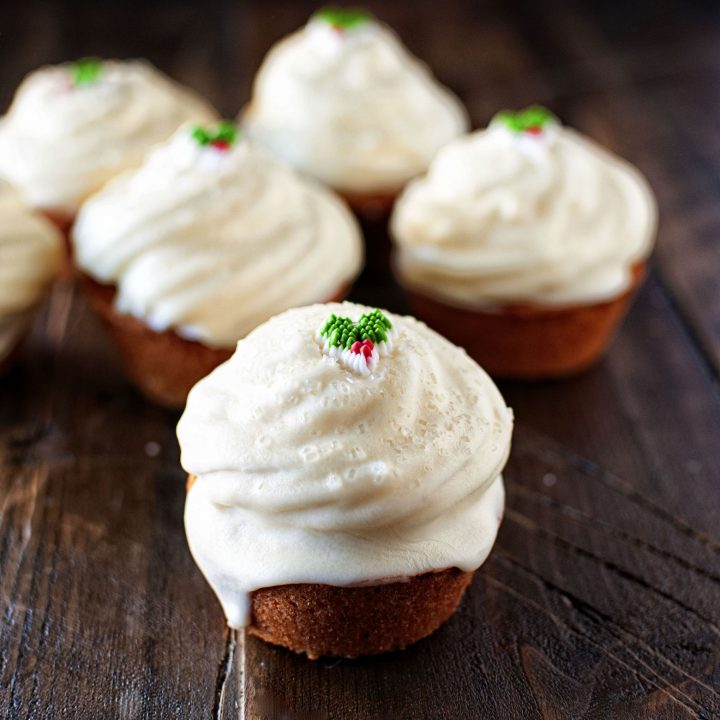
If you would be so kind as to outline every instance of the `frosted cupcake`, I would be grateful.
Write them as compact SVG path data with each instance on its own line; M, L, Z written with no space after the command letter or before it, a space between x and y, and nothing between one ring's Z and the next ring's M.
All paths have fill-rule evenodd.
M235 355L192 389L178 428L182 465L189 475L185 522L191 552L221 602L230 627L244 627L261 638L315 658L322 655L351 657L400 649L432 632L454 612L476 569L486 560L495 539L505 504L502 472L510 450L512 415L490 378L462 351L418 321L345 302L294 309L271 319L238 344Z
M31 212L23 202L19 194L6 182L0 180L0 371L8 370L29 327L34 311L45 295L59 267L62 250L60 234L52 224Z
M424 172L438 149L468 128L467 114L458 99L435 79L427 67L407 51L395 34L365 11L328 9L315 13L305 27L278 43L268 54L255 79L252 98L242 115L248 134L295 168L338 191L363 220L374 220L384 225L395 197L410 179Z
M12 182L31 206L42 211L67 231L82 201L111 178L127 168L138 166L151 146L168 138L184 122L210 122L217 118L213 108L196 94L172 81L147 62L83 60L76 63L41 68L28 75L18 89L7 113L0 121L0 174Z
M499 114L487 128L453 141L437 155L426 176L412 183L399 199L392 220L392 232L397 245L395 268L398 279L407 290L417 315L467 349L491 375L530 378L572 374L592 364L603 353L641 278L654 241L657 213L654 197L645 179L635 168L571 129L562 127L552 115L539 107L520 112Z
M211 127L186 126L149 154L141 167L116 178L82 207L72 232L77 264L85 275L85 288L113 333L131 377L148 396L168 406L181 406L191 386L232 354L237 341L269 317L292 306L343 297L362 265L362 246L358 228L346 205L329 191L301 178L238 135L230 122Z

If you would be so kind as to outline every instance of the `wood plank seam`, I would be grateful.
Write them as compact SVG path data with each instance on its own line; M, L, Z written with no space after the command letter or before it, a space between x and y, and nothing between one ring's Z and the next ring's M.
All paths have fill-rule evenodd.
M716 361L709 345L709 341L704 338L704 334L699 328L697 324L693 322L689 313L667 279L663 270L655 262L653 269L657 283L695 350L707 372L713 380L712 386L720 399L720 360Z
M213 720L219 720L221 713L229 676L233 666L234 657L236 646L236 632L227 626L224 632L226 633L224 655L219 665L218 670L215 692L215 698L212 714Z

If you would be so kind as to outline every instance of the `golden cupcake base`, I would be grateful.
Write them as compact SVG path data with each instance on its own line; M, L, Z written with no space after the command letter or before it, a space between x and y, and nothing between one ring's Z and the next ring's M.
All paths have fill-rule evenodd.
M157 332L135 317L117 312L113 304L116 291L115 287L98 283L86 275L81 275L82 285L88 297L112 335L128 375L132 381L145 396L157 404L174 409L182 408L192 387L233 354L235 347L221 348L208 347L202 343L185 339L172 330ZM344 287L326 303L343 299L348 289Z
M615 331L645 273L646 264L642 261L633 267L633 279L630 288L621 295L607 302L562 308L552 308L529 305L504 306L493 312L486 312L452 307L417 292L408 291L409 299L416 315L455 344L460 345L493 377L528 380L566 376L581 372L597 362L608 347Z
M385 280L391 277L390 263L391 249L391 242L389 234L389 221L398 193L353 193L345 191L336 191L348 205L357 219L361 227L365 245L365 261L364 274L374 280Z
M364 655L373 655L401 649L431 634L452 615L458 606L474 574L451 568L412 577L405 581L357 587L340 587L321 584L302 584L277 586L256 591L251 596L251 621L248 632L270 643L282 646L313 659L323 656L351 658Z
M349 658L383 653L404 648L431 634L454 614L473 576L473 572L464 572L455 567L414 576L401 581L385 582L359 586L337 586L315 583L290 584L259 589L251 593L251 619L247 631L267 642L284 647L313 659L325 656ZM188 492L196 480L195 475L188 475L186 486Z
M0 360L0 376L7 374L13 369L20 359L27 343L29 333L27 329L14 341L12 345Z
M70 232L75 218L59 212L45 210L39 213L48 220L61 232L64 252L60 270L60 278L71 278L74 274L72 243L70 239Z

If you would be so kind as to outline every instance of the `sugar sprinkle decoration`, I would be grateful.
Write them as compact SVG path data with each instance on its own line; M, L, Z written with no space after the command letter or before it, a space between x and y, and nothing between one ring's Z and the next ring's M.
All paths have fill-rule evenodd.
M507 111L503 111L499 113L493 118L493 122L498 122L503 124L514 133L532 135L541 135L548 124L556 123L557 119L552 113L545 108L540 106L532 106L517 112Z
M211 129L198 125L193 126L191 130L191 137L202 147L210 147L222 151L227 151L233 146L237 139L239 134L237 127L232 121L224 120L219 122L215 128Z
M393 344L396 333L390 320L379 309L363 314L355 323L348 317L331 314L318 331L317 338L322 344L324 354L336 359L347 368L363 375L368 375L376 370L380 357L392 352Z
M96 58L84 58L77 61L71 65L72 85L76 87L91 85L98 81L102 73L103 66L102 61Z
M336 31L341 32L351 31L365 25L373 19L372 13L363 9L357 8L326 7L317 11L311 18L320 20L328 24Z

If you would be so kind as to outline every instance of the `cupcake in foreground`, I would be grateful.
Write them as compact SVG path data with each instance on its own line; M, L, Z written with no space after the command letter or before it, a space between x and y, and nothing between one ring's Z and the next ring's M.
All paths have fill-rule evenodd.
M113 333L131 377L148 396L165 405L181 407L192 385L231 355L238 340L273 315L296 305L343 298L362 265L362 244L356 222L344 204L329 191L301 178L240 136L231 122L208 128L186 126L148 155L142 166L115 179L83 206L73 229L73 243L86 290Z
M571 129L565 128L543 108L531 108L520 113L500 113L486 130L475 132L451 143L438 154L426 176L412 183L398 201L392 220L392 233L397 245L394 265L398 279L408 292L417 315L458 344L462 344L491 375L531 379L579 372L596 361L606 348L642 276L654 241L657 212L654 196L643 176L632 166Z
M493 383L468 355L418 321L349 303L293 308L267 322L239 343L233 357L194 387L178 427L182 466L189 474L185 522L191 552L218 597L231 627L244 627L261 638L315 658L321 655L351 657L400 649L431 633L454 612L472 576L491 551L504 509L503 471L509 452L513 417Z
M52 280L59 268L62 252L61 236L57 229L44 218L37 216L28 209L17 192L6 182L0 180L0 371L8 370L29 327L33 312L48 290Z
M147 62L83 60L76 63L41 68L28 75L19 87L7 113L0 121L0 175L11 181L21 192L27 203L45 213L66 231L84 199L121 171L139 165L151 146L168 138L184 122L208 123L216 119L215 111L199 96L169 79Z
M411 54L389 28L361 10L326 9L316 12L304 28L281 41L269 52L255 80L252 99L241 115L248 134L298 170L334 188L362 218L386 220L395 197L410 179L424 172L439 148L468 129L467 115L459 100L433 77L428 68Z

